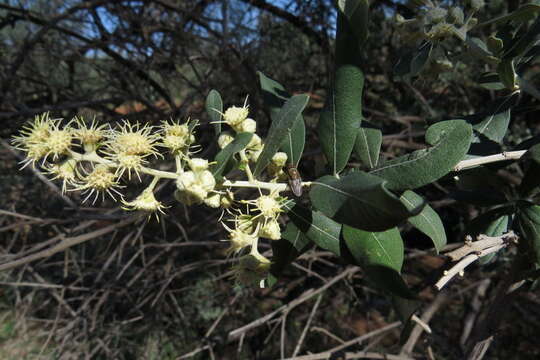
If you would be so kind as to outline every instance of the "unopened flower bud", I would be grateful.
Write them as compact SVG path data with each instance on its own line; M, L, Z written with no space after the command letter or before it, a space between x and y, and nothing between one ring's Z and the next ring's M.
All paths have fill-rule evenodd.
M271 160L273 164L279 167L284 167L287 161L287 154L283 152L277 152L272 158Z
M471 0L471 6L473 10L477 11L481 9L485 4L484 0Z
M460 25L464 24L464 15L463 10L459 7L456 6L449 9L448 16L447 15L448 22L453 23Z
M183 173L177 178L176 183L178 190L183 191L190 188L189 187L196 181L195 175L192 171L188 171Z
M426 20L430 23L434 24L442 22L445 18L447 14L447 10L443 8L437 7L436 7L429 10L426 15Z
M212 194L205 199L204 202L207 206L214 208L216 208L220 207L221 201L221 194L217 193L213 193L215 194Z
M193 158L189 160L189 166L191 170L197 173L208 169L208 160L200 158Z
M262 149L262 141L260 137L256 134L253 134L253 135L250 141L247 146L247 149L255 150L259 150Z
M229 132L226 131L222 132L221 132L218 138L218 144L221 149L225 148L226 146L234 140L234 136Z
M198 174L197 175L197 182L201 187L207 191L211 191L215 188L216 182L214 177L210 171L206 170Z
M237 130L239 132L244 132L255 133L256 129L256 121L250 118L246 118L237 128L234 129Z

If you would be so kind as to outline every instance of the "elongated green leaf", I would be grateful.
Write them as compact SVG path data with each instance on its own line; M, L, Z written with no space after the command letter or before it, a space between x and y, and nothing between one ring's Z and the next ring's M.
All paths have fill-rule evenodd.
M534 4L526 4L509 14L497 17L477 25L476 27L482 27L491 24L501 23L505 23L511 20L516 21L522 22L527 21L535 17L537 12L540 12L540 5Z
M438 214L430 206L426 204L420 214L410 218L407 221L427 236L431 238L436 249L437 253L446 245L447 240L444 227ZM408 190L401 195L401 200L410 211L420 206L425 202L423 198L410 190Z
M369 279L382 289L387 291L395 295L409 299L414 297L401 277L400 273L404 255L404 246L399 231L395 228L382 232L367 232L344 225L342 231L344 240L348 249L356 261L366 272Z
M383 231L391 228L403 222L408 218L418 214L422 207L409 211L399 199L386 188L386 182L381 178L359 171L347 175L339 179L330 176L326 176L315 181L310 194L312 204L320 211L327 216L338 222L368 231Z
M501 81L505 86L508 90L514 90L516 86L517 75L515 71L513 58L512 59L504 60L499 63L497 67L497 72Z
M266 76L262 72L258 72L263 97L265 105L269 108L272 121L276 119L282 106L291 96L282 85ZM299 115L291 130L281 144L279 148L287 154L289 162L297 166L302 155L305 143L305 126L303 117Z
M463 159L469 148L471 142L472 132L471 126L462 120L450 120L431 126L426 133L426 141L435 145L430 148L416 151L410 154L396 158L381 165L369 173L379 176L384 179L388 180L388 188L392 190L402 190L413 189L431 183L449 173L459 161Z
M519 208L518 215L518 227L521 233L520 244L525 244L524 248L528 252L528 256L537 267L540 266L540 206L523 202Z
M341 255L340 250L340 233L342 225L334 221L317 211L311 211L299 205L296 205L292 208L288 208L288 214L293 224L308 238L320 247L326 250L328 250L339 256Z
M488 224L488 225L482 233L488 236L492 236L494 237L499 236L503 234L507 231L509 222L509 215L503 215L492 222ZM482 265L486 264L496 257L498 253L491 253L480 258L478 262Z
M286 266L296 259L301 254L308 249L311 242L309 238L304 234L290 221L282 234L282 238L279 240L271 242L272 246L273 255L272 259L271 272L274 276L278 276Z
M367 39L369 34L368 30L369 10L369 0L338 0L338 9L344 14L348 21L350 25L352 31L357 39L360 46L364 44Z
M487 112L483 114L473 115L468 118L468 121L472 121L474 124L473 129L477 132L483 135L494 142L500 143L503 139L508 129L508 127L511 117L511 110L516 104L519 99L519 95L517 93L497 99L493 104L490 104Z
M510 46L505 46L503 56L503 60L507 60L515 58L519 56L533 47L536 38L540 32L540 17L537 17L535 21L524 34L520 36L516 36L513 40L507 44Z
M362 117L362 91L364 80L363 72L358 67L351 65L343 65L336 72L334 88L327 98L325 108L321 114L318 127L318 133L323 151L327 159L330 164L331 170L334 174L338 174L347 164L353 148Z
M382 133L379 129L366 127L362 126L358 131L354 147L354 151L364 165L370 168L377 166L379 155L380 149L382 142Z
M287 100L273 121L270 128L262 151L255 166L254 175L258 176L270 162L273 155L277 152L285 137L287 137L299 116L303 111L309 100L309 96L304 94L300 95L296 95Z
M489 72L481 75L478 80L478 83L483 87L490 90L501 90L505 88L505 86L501 83L498 73Z
M217 122L213 124L216 135L219 135L221 131L221 123L218 122L221 120L221 113L223 113L223 104L221 96L217 90L212 89L207 96L205 105L207 113L209 117L211 122Z
M425 41L418 48L405 54L399 59L394 68L394 73L397 77L401 77L404 81L409 81L411 77L418 75L429 61L432 49L433 49L433 43Z
M216 156L214 161L217 162L211 166L212 173L216 179L221 179L223 173L226 168L228 163L231 159L232 156L245 148L251 139L254 133L243 132L245 133L238 133L233 141L220 151Z
M346 244L351 253L360 266L379 265L391 268L399 273L403 264L404 254L404 248L403 241L398 230L393 228L383 232L368 232L345 225L343 227L343 236Z

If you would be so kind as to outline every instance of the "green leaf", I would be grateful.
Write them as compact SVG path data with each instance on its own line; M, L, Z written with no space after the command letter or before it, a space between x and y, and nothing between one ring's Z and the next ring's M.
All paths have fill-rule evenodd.
M362 163L367 167L372 168L376 166L378 162L380 149L382 142L382 133L379 129L366 127L362 126L363 127L359 128L354 147L354 151Z
M221 118L223 111L223 104L222 99L218 91L212 89L207 96L205 105L207 113L209 117L211 122L217 122L213 124L216 135L219 135L221 131Z
M540 5L534 4L526 4L509 14L497 17L477 25L476 28L485 26L491 24L501 23L505 23L511 20L518 22L525 22L537 16L536 13L540 11Z
M368 37L369 33L368 29L369 21L369 0L338 0L337 4L339 9L346 17L353 33L357 39L360 46L364 44Z
M358 171L349 174L339 179L329 176L323 177L314 182L310 194L310 198L314 206L325 215L338 222L368 231L383 231L391 228L401 223L410 217L420 213L421 207L410 212L399 199L386 188L386 182L382 179L364 172Z
M430 58L431 52L433 48L433 44L431 42L425 41L416 50L408 52L401 57L398 61L394 67L394 75L401 78L406 81L409 81L411 77L418 75L422 70L428 62Z
M345 225L342 230L344 239L347 246L354 258L360 266L381 265L397 271L399 273L403 264L404 254L404 248L403 241L397 228L392 228L383 232L368 232Z
M498 73L489 72L483 74L479 77L478 82L481 86L489 90L500 90L505 89L505 86L501 83Z
M282 106L291 96L281 84L265 76L262 72L258 72L264 103L269 110L272 121L276 119ZM305 126L303 117L299 115L291 130L281 144L280 149L286 153L288 157L288 161L297 166L302 155L305 143Z
M523 247L530 260L536 267L540 266L540 206L524 202L523 202L518 209L518 227L521 234L520 243Z
M368 232L344 225L342 231L344 240L348 249L355 260L365 271L369 279L382 289L398 296L411 299L415 297L410 291L402 278L400 274L404 256L404 246L399 231L395 228L382 232Z
M317 211L311 211L299 205L295 205L293 208L289 208L287 213L291 221L304 235L318 246L326 250L328 250L339 256L341 255L340 246L340 234L342 225L334 221Z
M488 236L494 237L499 236L503 234L507 231L509 222L509 215L503 215L487 225L486 229L482 233ZM497 253L491 253L480 258L479 261L480 264L483 265L489 262L496 257Z
M388 189L395 190L404 190L417 188L431 183L444 176L453 170L454 166L465 157L471 143L472 131L471 126L462 120L449 120L432 125L426 132L426 142L435 145L430 148L416 151L410 154L396 158L381 165L369 173L379 176L384 179L388 180Z
M318 133L323 152L330 164L331 170L334 174L338 174L347 164L353 148L362 117L362 90L364 82L364 77L362 72L358 67L351 65L344 65L337 69L334 87L332 91L327 97L325 108L321 114L318 127Z
M216 156L214 160L216 163L211 166L211 171L215 178L219 180L222 176L232 156L245 148L250 141L254 133L243 132L245 133L238 133L235 137L235 139L219 152Z
M419 214L406 220L420 231L432 239L437 253L446 245L447 241L444 227L438 214L430 206L426 204L420 214ZM422 197L407 189L401 196L401 200L410 211L425 203L425 201Z
M291 131L298 117L303 111L309 100L309 96L304 94L300 95L296 95L287 100L273 121L270 128L262 151L255 166L254 175L257 176L261 174L264 169L268 164L273 156L278 150L284 139Z
M501 81L507 89L511 90L515 90L516 84L516 74L514 66L514 62L512 58L507 60L503 60L498 64L497 68L497 72Z
M271 273L277 276L282 272L284 268L288 265L309 248L311 241L298 228L294 223L289 222L281 235L282 239L271 242L273 254L271 269Z
M540 32L540 18L537 18L536 20L524 34L520 36L513 39L508 43L509 47L504 49L503 58L505 60L516 58L533 47L537 36Z
M516 105L519 100L519 94L511 94L511 95L496 99L489 107L487 113L470 116L468 122L473 122L474 124L473 128L476 132L481 134L493 141L499 143L502 141L508 129L508 127L511 117L511 109Z

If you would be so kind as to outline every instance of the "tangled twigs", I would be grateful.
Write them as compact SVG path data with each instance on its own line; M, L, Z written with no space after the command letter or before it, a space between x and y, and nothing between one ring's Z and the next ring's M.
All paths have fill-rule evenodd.
M482 257L491 253L495 253L513 243L517 243L518 239L517 235L511 231L498 237L491 237L484 235L479 235L476 241L472 241L471 237L467 236L465 243L462 247L445 254L454 261L459 261L448 270L444 272L444 274L434 286L439 290L440 290L455 276L462 273L466 267L481 257Z

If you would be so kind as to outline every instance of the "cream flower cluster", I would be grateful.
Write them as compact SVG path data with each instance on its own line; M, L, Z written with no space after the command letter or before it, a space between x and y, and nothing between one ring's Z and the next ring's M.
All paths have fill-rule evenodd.
M86 121L81 117L76 117L62 126L62 119L52 119L48 113L37 116L13 140L14 145L26 154L24 166L30 165L39 167L52 178L63 181L62 191L82 191L85 196L84 201L92 197L96 200L106 194L116 201L118 196L124 209L156 214L163 213L166 206L156 198L155 189L158 182L163 179L174 180L176 187L174 195L176 200L186 205L204 205L214 208L222 208L230 217L222 222L228 234L229 247L227 253L239 258L234 268L235 278L242 283L259 283L267 277L272 262L258 251L259 239L279 240L282 236L279 219L284 203L289 200L279 194L288 187L283 182L288 178L283 169L287 162L287 154L280 152L275 154L266 169L267 182L255 178L249 167L256 162L264 147L263 140L256 134L257 122L250 118L248 106L245 102L242 107L231 106L223 112L221 122L229 126L217 138L218 147L222 149L232 142L238 133L252 133L251 141L242 149L233 154L236 171L231 172L236 178L244 176L247 180L231 180L213 173L216 164L195 155L198 151L194 131L198 125L197 121L180 122L171 120L162 122L159 126L124 121L114 127ZM145 181L150 175L151 181L133 200L124 200L122 191L130 180ZM173 171L156 170L148 166L152 159L163 158L168 155L173 158L175 167ZM257 189L258 196L251 200L235 200L234 189L242 187Z

